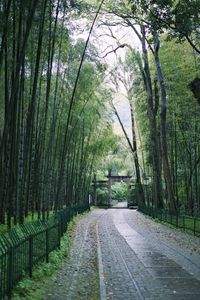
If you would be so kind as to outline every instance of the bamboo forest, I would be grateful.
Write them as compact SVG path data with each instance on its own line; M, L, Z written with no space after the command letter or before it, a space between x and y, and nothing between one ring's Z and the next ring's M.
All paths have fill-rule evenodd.
M130 178L130 202L138 206L172 211L176 214L186 215L198 220L200 213L200 0L24 0L0 0L0 234L27 223L36 220L46 222L53 216L67 210L83 211L92 206L100 206L110 199L106 184L97 186L99 182L105 183L109 176L120 176ZM112 194L122 193L127 198L126 185L120 182L113 186Z

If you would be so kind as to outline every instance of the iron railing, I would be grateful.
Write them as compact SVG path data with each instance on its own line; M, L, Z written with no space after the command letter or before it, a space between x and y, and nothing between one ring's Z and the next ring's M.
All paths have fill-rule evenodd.
M139 211L161 221L168 223L184 230L192 231L195 236L200 236L200 218L198 218L186 215L181 214L178 212L173 210L165 209L160 209L152 207L149 207L145 205L139 205L138 208Z
M33 267L38 263L45 260L48 262L50 252L60 247L60 240L66 230L70 220L78 213L85 211L90 208L87 206L75 206L77 207L67 208L59 212L54 216L44 221L39 220L33 223L20 225L19 227L10 230L0 236L0 299L11 299L12 291L15 286L22 278L27 273L31 278Z

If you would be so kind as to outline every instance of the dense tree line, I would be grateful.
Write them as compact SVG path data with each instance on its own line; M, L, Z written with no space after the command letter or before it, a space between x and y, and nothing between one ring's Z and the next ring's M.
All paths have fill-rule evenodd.
M134 41L127 44L118 44L114 51L126 45L129 49L129 56L122 67L126 74L124 78L119 70L120 77L126 85L127 71L131 77L132 81L127 90L127 98L136 99L130 105L134 103L135 111L132 121L136 118L138 126L137 130L141 136L141 140L135 148L131 146L134 160L138 157L146 157L142 168L135 167L137 182L140 186L141 173L146 174L141 181L145 182L147 176L149 188L146 201L152 205L159 208L168 207L175 210L183 209L194 215L199 213L199 149L199 91L200 87L199 70L199 52L200 48L199 25L199 1L189 1L189 8L188 1L174 1L170 0L164 1L138 0L120 1L106 1L102 15L102 25L107 26L123 26L132 30L139 40L140 49L137 53L134 49ZM144 198L140 188L140 201L144 203ZM141 155L138 150L141 144L144 153ZM135 135L135 129L133 125L133 138ZM116 38L112 32L110 36ZM134 139L132 145L134 146Z
M195 65L194 54L188 44L178 44L174 42L162 41L162 46L160 52L160 58L162 63L167 93L167 112L166 127L169 161L175 197L178 209L185 211L190 214L198 214L199 210L199 170L198 166L199 162L199 129L200 108L198 103L189 90L188 85L192 78L196 77L196 69ZM139 54L131 50L127 56L127 67L130 73L130 66L134 65L134 73L132 99L135 110L135 115L142 140L140 143L140 156L142 151L145 158L145 163L143 163L145 173L152 184L151 170L152 158L151 133L148 129L149 125L145 112L147 108L142 78L139 66L141 58ZM168 196L166 192L166 183L162 177L162 194L165 207L168 202ZM150 196L152 205L154 205L154 192ZM157 128L158 140L160 135L160 127L158 124ZM153 66L151 72L155 74ZM178 55L182 50L182 56ZM157 122L159 119L159 115L157 115ZM131 67L131 73L133 70Z
M104 67L96 58L94 47L90 47L85 56L85 60L78 79L77 75L85 46L85 42L77 38L73 39L73 25L70 21L74 12L73 7L73 1L19 0L0 0L0 7L0 165L0 223L7 223L10 227L12 223L23 222L25 218L30 212L34 215L37 211L38 217L47 218L50 210L58 210L67 206L87 203L93 165L106 149L107 145L112 138L112 130L104 111L104 91L101 84L104 73Z
M160 208L167 207L177 210L185 209L195 216L199 213L200 178L199 167L200 160L199 125L200 110L199 103L200 96L199 61L200 48L199 27L199 1L195 0L188 1L120 0L95 1L41 0L0 0L0 223L7 223L10 227L12 223L23 222L28 213L37 214L39 218L47 218L51 210L57 211L65 206L87 203L93 169L108 150L117 146L112 130L106 102L111 99L111 94L102 85L105 75L106 66L101 62L95 46L90 43L89 39L98 16L104 25L109 27L111 36L115 38L111 30L115 25L131 29L139 40L139 51L134 50L134 42L121 45L119 41L115 50L128 46L128 53L126 59L118 64L118 70L109 74L116 81L123 81L131 109L132 128L133 138L128 140L135 169L136 184L139 189L140 201ZM86 42L78 38L74 17L90 22L89 36ZM143 184L148 181L148 193L144 194ZM116 115L118 111L112 106Z

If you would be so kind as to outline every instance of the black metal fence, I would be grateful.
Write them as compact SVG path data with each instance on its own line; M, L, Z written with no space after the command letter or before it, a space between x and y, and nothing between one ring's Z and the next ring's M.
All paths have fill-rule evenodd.
M197 218L181 214L176 211L171 210L167 209L160 209L152 207L149 207L145 205L139 205L138 210L154 218L168 223L184 230L188 230L192 232L193 232L194 235L199 236L200 236L200 218Z
M45 221L37 221L33 223L21 225L18 227L12 229L0 236L0 299L11 298L12 291L14 287L22 278L26 274L32 275L33 266L37 264L38 262L46 260L48 262L50 252L60 247L60 240L67 228L69 222L76 214L87 210L90 207L82 206L77 206L72 208L67 208L64 210L59 212L54 216Z

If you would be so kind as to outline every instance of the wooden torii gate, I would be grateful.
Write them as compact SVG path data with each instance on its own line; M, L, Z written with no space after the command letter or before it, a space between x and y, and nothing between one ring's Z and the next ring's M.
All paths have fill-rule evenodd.
M112 185L115 183L119 182L123 182L127 184L128 190L128 199L130 196L130 192L131 186L130 179L133 177L129 175L125 176L116 175L112 175L109 173L110 174L106 177L109 179L105 180L96 180L96 174L94 174L93 184L94 198L94 204L97 204L97 193L96 191L98 187L104 187L108 188L108 201L107 205L110 207L111 206L112 196Z

